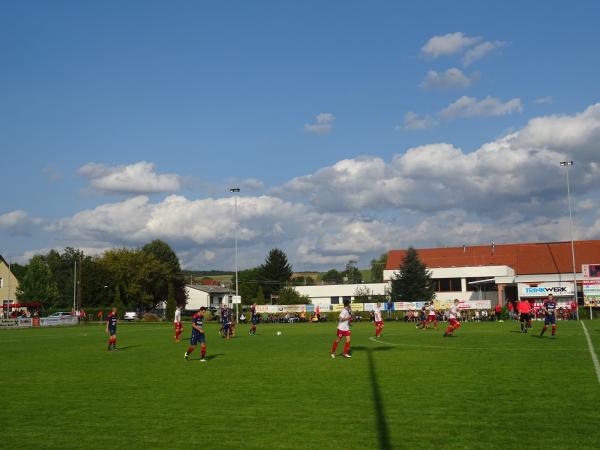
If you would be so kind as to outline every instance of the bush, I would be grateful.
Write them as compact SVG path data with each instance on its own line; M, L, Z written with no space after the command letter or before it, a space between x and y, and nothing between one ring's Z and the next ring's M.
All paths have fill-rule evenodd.
M145 313L142 320L145 322L159 322L162 320L161 319L157 314L151 313Z

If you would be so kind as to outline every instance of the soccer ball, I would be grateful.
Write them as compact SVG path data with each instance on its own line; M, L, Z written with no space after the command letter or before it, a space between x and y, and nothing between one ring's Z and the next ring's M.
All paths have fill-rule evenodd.
M281 331L277 331L277 335L280 336L282 335L282 332Z

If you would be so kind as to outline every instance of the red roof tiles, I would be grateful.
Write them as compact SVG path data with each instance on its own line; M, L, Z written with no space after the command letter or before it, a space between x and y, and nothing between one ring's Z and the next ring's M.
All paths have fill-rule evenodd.
M511 244L496 244L492 249L492 245L423 249L417 249L420 258L428 268L505 265L512 267L517 275L565 273L572 273L571 242L563 242ZM581 264L600 263L600 240L574 241L577 272L581 272ZM391 250L388 254L386 270L394 270L399 268L407 250Z

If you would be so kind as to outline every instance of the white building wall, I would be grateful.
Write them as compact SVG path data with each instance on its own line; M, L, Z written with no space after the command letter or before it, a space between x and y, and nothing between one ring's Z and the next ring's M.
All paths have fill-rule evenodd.
M301 295L308 296L311 300L312 304L329 305L331 304L331 297L350 297L354 298L358 290L363 291L369 290L370 294L368 295L387 295L389 283L365 283L363 284L352 284L330 285L296 286L293 288Z
M209 307L210 297L209 293L196 289L185 286L185 290L188 296L188 299L185 310L197 310L203 306L207 308Z

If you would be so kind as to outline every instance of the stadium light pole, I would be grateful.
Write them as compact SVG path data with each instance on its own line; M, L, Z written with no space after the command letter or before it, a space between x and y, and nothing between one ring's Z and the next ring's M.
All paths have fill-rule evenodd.
M238 248L237 233L238 229L237 210L237 195L240 191L240 187L233 187L228 190L234 194L234 225L235 247L235 286L236 298L238 295ZM236 322L238 319L238 307L236 302Z
M569 174L569 167L572 167L574 165L573 161L561 161L560 166L566 168L566 174L567 196L569 212L570 222L570 232L571 248L572 264L573 274L574 290L575 302L578 306L578 294L576 273L575 258L574 242L573 235L573 221L572 212L570 191ZM579 319L579 307L577 306L576 311L576 315L578 321Z

